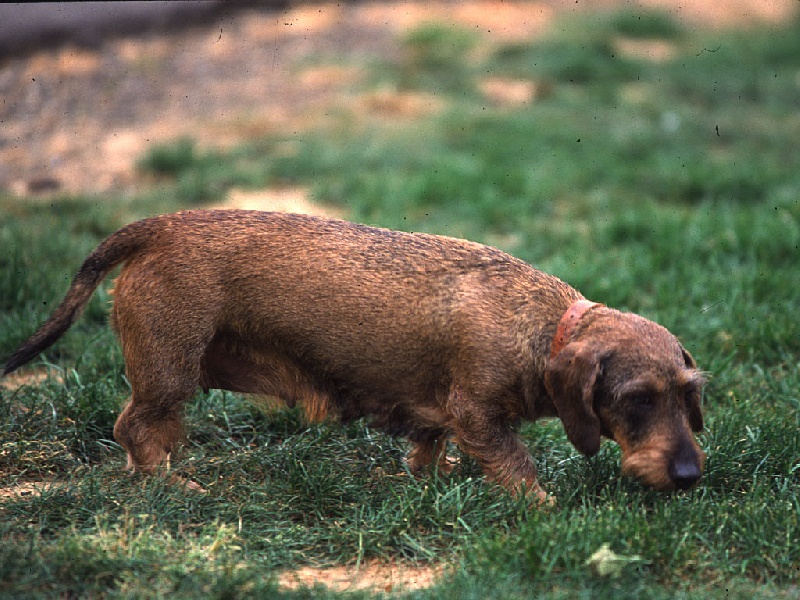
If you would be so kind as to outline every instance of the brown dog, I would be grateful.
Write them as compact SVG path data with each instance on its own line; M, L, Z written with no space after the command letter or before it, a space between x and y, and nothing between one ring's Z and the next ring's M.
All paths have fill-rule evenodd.
M132 223L111 235L85 260L61 304L42 327L10 357L4 375L33 359L69 329L101 280L119 263L125 263L116 284L112 321L122 345L133 396L114 426L115 438L127 449L130 468L150 473L163 464L183 438L182 406L201 387L277 396L316 419L331 413L345 420L364 416L392 434L407 436L414 444L409 460L412 470L444 462L444 442L450 437L480 464L487 476L515 491L523 487L543 500L533 460L514 430L520 420L559 416L573 445L586 456L598 452L602 434L621 445L623 470L660 490L687 489L700 478L705 458L691 432L702 430L701 395L703 379L690 355L666 329L646 319L589 302L570 286L496 249L453 238L393 231L309 216L262 212L197 210L159 216Z

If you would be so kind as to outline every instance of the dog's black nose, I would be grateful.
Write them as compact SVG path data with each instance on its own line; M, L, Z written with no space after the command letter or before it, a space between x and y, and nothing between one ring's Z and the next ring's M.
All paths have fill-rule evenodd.
M700 478L702 473L700 467L696 461L685 459L677 459L672 462L669 469L670 476L676 487L681 490L685 490L691 488Z

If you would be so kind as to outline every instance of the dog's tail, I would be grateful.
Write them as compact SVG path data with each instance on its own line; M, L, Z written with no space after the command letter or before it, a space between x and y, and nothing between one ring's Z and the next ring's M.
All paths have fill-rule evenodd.
M148 227L141 227L147 221L140 221L124 227L107 238L86 258L73 280L63 300L41 327L11 355L4 367L2 375L6 376L30 361L60 338L78 318L103 278L117 265L136 254L142 247Z

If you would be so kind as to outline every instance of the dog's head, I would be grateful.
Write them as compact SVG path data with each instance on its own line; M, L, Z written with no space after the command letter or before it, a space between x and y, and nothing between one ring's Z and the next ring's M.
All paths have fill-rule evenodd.
M601 435L615 440L621 446L623 472L636 477L658 490L688 489L701 477L705 458L692 433L703 430L701 400L704 379L691 356L666 329L635 314L622 313L597 304L582 311L560 348L550 357L545 374L545 383L570 440L580 452L590 456L599 451Z

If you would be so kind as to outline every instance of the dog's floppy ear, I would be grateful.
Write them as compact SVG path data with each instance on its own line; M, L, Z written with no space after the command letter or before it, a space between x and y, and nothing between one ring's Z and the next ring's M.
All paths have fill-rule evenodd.
M545 386L555 405L558 415L564 426L568 438L579 451L588 456L596 454L600 448L601 434L601 424L593 406L593 401L598 378L601 372L602 356L585 343L574 342L569 344L554 357L550 357L545 374Z
M698 376L699 381L695 382L688 390L686 394L686 400L689 422L691 429L695 432L701 432L704 428L704 422L701 405L702 399L702 378ZM696 370L696 363L692 356L685 348L681 347L685 365L688 369Z

